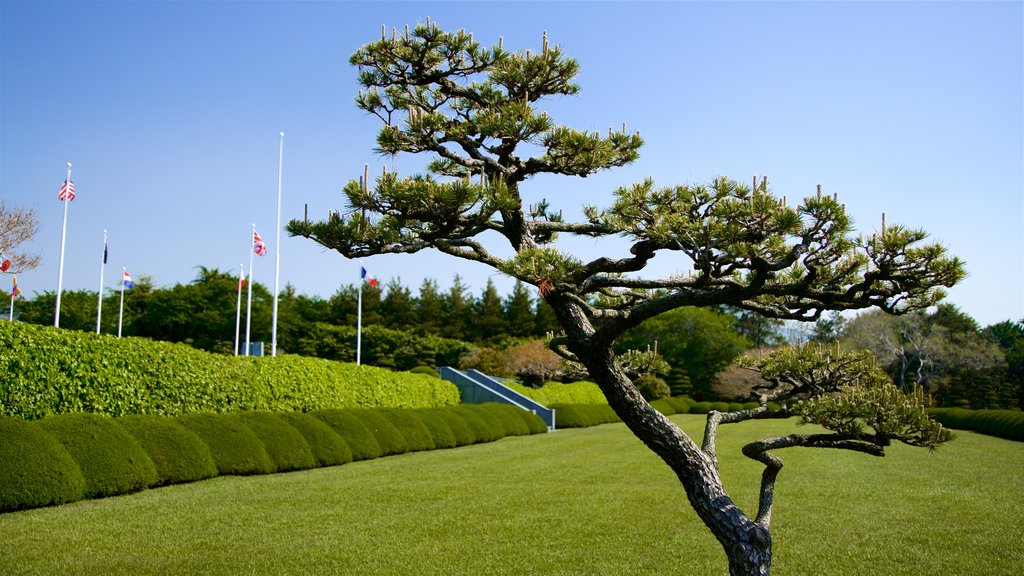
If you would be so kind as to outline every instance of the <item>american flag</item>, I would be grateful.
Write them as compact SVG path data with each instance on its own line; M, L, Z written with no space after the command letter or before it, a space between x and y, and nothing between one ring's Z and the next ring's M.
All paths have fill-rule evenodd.
M259 233L254 230L253 235L253 249L255 254L262 256L266 254L268 250L266 244L263 240Z
M69 180L65 180L60 189L58 197L59 201L73 201L76 196L74 189L73 181Z

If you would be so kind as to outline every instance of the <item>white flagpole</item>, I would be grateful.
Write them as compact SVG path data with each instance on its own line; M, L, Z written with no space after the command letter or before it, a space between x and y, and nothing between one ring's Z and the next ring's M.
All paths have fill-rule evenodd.
M70 200L70 194L66 192L64 195L64 204L63 219L61 239L61 248L59 262L58 284L56 296L56 306L54 324L55 327L59 327L63 272L65 250L66 230L68 207ZM70 186L71 178L71 169L72 165L68 161L67 168L66 185Z
M12 290L10 302L9 319L10 322L13 322L14 303L15 299L15 295L13 290Z
M239 280L236 288L237 294L236 321L234 340L234 355L238 356L240 324L241 296L242 283L244 278L244 268L242 264L240 264L240 269Z
M276 357L277 345L277 324L280 269L281 239L280 241L281 223L282 174L283 166L283 148L284 132L280 132L279 159L278 191L277 202L277 230L275 244L276 253L275 276L272 321L272 342L271 353L272 357Z
M122 335L123 306L124 300L124 294L125 288L124 275L126 272L126 268L123 267L123 271L121 283L120 298L120 307L118 321L118 328L117 337L120 339Z
M358 293L357 302L357 351L356 360L357 366L361 364L361 329L362 295L362 286L364 282L362 275L363 269L361 265Z
M245 347L244 356L250 356L250 340L251 318L252 281L253 269L253 258L255 250L255 225L253 222L250 237L250 249L249 276L247 302L247 313L246 330Z
M102 302L104 286L104 266L106 262L107 250L107 230L104 228L103 256L101 260L100 275L98 295L98 301L96 327L96 334L100 334L101 326L101 320Z

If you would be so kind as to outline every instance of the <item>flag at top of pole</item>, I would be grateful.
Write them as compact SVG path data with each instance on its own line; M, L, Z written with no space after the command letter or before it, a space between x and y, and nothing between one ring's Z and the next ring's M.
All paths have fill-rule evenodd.
M58 197L59 201L63 202L66 201L73 201L76 196L74 188L74 183L70 179L66 179L62 185L59 192Z
M134 284L132 279L129 273L125 269L123 272L123 278L122 282L124 287L130 289L134 288Z
M365 282L371 286L378 286L379 284L377 279L371 275L369 275L365 267L361 267L361 279Z
M267 254L268 250L267 245L257 231L253 228L253 250L256 255L262 256Z

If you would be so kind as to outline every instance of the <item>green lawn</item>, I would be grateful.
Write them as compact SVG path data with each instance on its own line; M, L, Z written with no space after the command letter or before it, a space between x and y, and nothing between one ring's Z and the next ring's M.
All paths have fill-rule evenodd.
M227 477L52 508L0 515L0 574L188 574L529 575L726 574L724 553L692 512L672 473L620 424L498 441L459 449L415 453L323 469L257 477ZM775 575L1020 574L1024 561L1024 444L964 432L937 452L894 446L886 458L834 451L795 449L780 452L787 464L779 477L774 518ZM724 478L738 504L748 511L754 508L760 466L739 455L739 446L748 438L792 432L792 422L763 421L723 427L719 452ZM702 430L703 416L675 416L691 434Z

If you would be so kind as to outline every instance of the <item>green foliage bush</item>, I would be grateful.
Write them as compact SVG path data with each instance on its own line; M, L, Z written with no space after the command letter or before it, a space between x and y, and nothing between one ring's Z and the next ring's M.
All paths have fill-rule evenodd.
M362 419L350 410L332 409L313 411L312 415L329 426L340 436L345 440L352 452L352 459L357 461L377 458L383 455L383 450L375 435Z
M208 353L183 345L136 338L118 338L18 323L0 323L0 413L34 420L52 414L86 412L116 416L144 413L169 415L256 410L283 412L352 407L435 407L459 404L460 396L456 385L430 376L340 363L321 359L285 355L274 357L236 357Z
M352 451L347 442L332 428L322 421L311 414L299 412L292 412L277 415L301 433L306 440L310 448L312 455L318 467L341 465L353 461Z
M419 451L432 450L436 448L431 432L416 414L404 409L382 409L374 411L386 419L401 433L405 440L409 451Z
M975 431L985 434L1002 438L1019 441L1024 441L1024 412L1016 410L972 410L961 408L929 408L928 415L947 428Z
M501 403L483 404L498 415L504 414L509 420L512 432L508 435L528 435L540 432L546 432L547 428L539 417L532 413L519 407L508 404ZM542 427L537 427L536 423L538 420Z
M82 413L61 415L39 421L38 425L51 434L64 446L77 463L85 480L84 498L102 497L128 493L149 487L157 482L157 472L153 462L136 439L112 418L93 414Z
M529 435L529 429L521 419L507 411L506 408L515 409L519 409L511 405L495 403L484 403L478 404L465 405L468 409L474 411L483 419L492 425L498 435L496 439L516 435Z
M411 413L416 416L429 431L435 447L439 449L446 448L452 448L458 445L454 434L449 424L440 414L436 409L411 409L406 411Z
M389 329L379 325L371 325L363 327L361 341L361 361L365 364L390 367L399 370L409 370L421 365L444 366L457 366L461 356L470 350L471 345L464 341L445 338L434 335L417 335L402 331ZM357 336L356 328L349 326L338 326L319 322L313 324L299 341L298 350L307 355L343 362L354 362Z
M713 406L711 402L697 402L690 408L690 413L701 414L706 414L713 410Z
M265 474L273 472L275 467L263 443L255 433L239 419L226 414L187 414L178 417L179 423L200 437L208 447L220 475L242 475Z
M665 380L654 374L649 373L643 375L636 379L634 383L645 399L649 401L658 399L670 396L671 392L669 387Z
M532 388L511 382L504 382L507 386L545 406L549 407L553 404L607 404L607 401L597 384L587 381L581 381L570 383L549 382L540 388Z
M481 443L494 441L500 439L504 434L504 429L481 414L470 405L465 404L446 409L463 419L472 431L475 437L475 443Z
M242 412L229 415L240 420L259 437L274 466L274 471L280 472L313 468L316 464L308 443L303 435L286 421L273 413L260 411L256 412Z
M385 456L405 453L409 451L409 444L402 432L397 429L392 422L377 410L358 409L352 411L374 435L382 450L382 455Z
M711 402L711 409L715 411L722 412L730 412L730 406L728 402Z
M677 414L689 414L691 407L696 403L688 397L668 397L661 400L673 407Z
M456 446L463 446L473 444L477 442L477 436L474 430L464 417L452 408L426 408L421 410L436 416L448 426L453 435Z
M187 429L171 417L156 415L128 415L115 420L136 439L152 460L156 469L157 479L154 485L165 485L191 482L216 476L218 471L209 448L200 437Z
M675 404L669 402L667 398L660 398L651 402L650 405L664 415L672 415L678 413L678 411Z
M16 417L0 416L0 512L71 502L82 499L85 489L85 480L77 463L59 441L35 423L30 423Z
M609 405L577 404L559 404L551 406L556 412L555 417L556 429L594 426L596 425L621 421Z
M535 413L512 406L507 406L513 410L510 412L516 416L525 423L529 434L546 433L548 430L547 425L542 418Z

